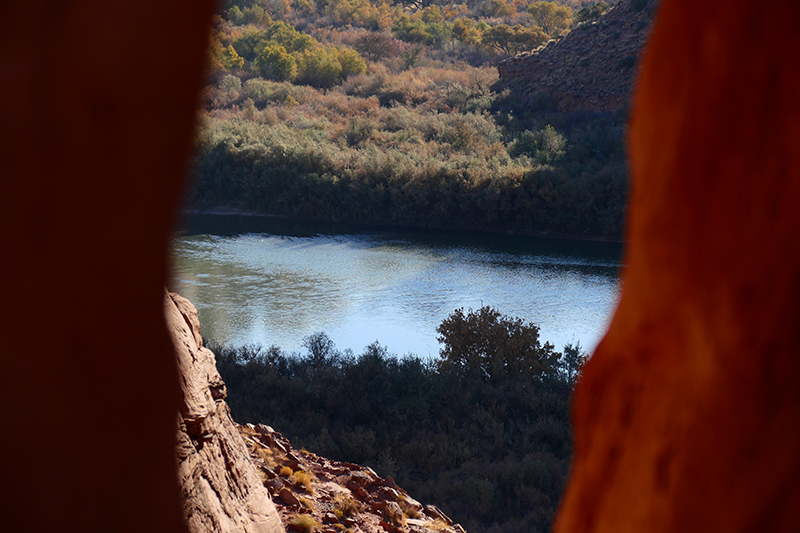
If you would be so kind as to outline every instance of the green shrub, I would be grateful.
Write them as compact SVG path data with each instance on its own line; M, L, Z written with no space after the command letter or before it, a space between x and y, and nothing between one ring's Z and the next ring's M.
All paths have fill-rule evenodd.
M330 87L334 85L339 81L342 71L342 67L335 54L332 50L320 47L305 50L296 55L298 62L298 69L297 82L310 85L317 87Z
M298 73L297 62L293 56L289 54L283 46L275 44L270 44L263 48L254 61L254 66L257 72L263 77L278 81L285 81L294 79Z
M231 75L226 75L220 82L219 87L227 92L235 91L239 92L242 88L242 83L241 79L235 76Z

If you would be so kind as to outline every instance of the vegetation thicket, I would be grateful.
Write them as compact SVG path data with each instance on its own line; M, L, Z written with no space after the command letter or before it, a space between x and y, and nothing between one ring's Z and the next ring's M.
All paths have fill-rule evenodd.
M372 466L381 476L390 476L417 498L437 505L471 531L522 533L549 531L565 484L571 458L572 440L569 418L569 398L585 357L579 346L566 346L562 355L550 343L540 343L538 326L484 307L475 311L456 310L438 328L441 351L439 360L429 361L410 355L398 359L376 341L357 356L348 350L339 351L328 337L320 332L305 339L306 354L287 354L278 348L245 347L236 349L209 345L217 355L217 366L229 389L228 403L237 422L268 423L290 438L294 444L331 458Z
M190 204L196 208L224 206L280 215L355 223L526 233L553 233L620 237L628 187L624 143L625 113L558 113L545 93L534 99L533 108L521 109L514 93L492 91L498 73L492 65L508 54L533 49L600 15L606 6L597 2L528 2L521 0L471 0L463 4L430 0L230 0L216 17L209 56L211 68L201 116L203 126L198 136Z

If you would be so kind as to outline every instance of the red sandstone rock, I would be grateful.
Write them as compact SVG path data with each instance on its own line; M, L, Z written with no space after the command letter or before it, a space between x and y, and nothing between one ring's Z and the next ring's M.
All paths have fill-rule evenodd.
M279 491L279 496L282 502L286 505L292 507L300 507L300 502L288 488L284 488Z
M643 64L630 130L632 186L627 249L619 307L607 335L587 365L574 399L575 447L571 477L554 532L761 532L800 532L800 276L800 31L800 4L791 0L756 6L748 1L707 2L664 0Z
M440 510L436 506L430 505L426 505L424 509L426 514L432 518L441 520L445 522L446 524L450 525L454 524L452 520Z

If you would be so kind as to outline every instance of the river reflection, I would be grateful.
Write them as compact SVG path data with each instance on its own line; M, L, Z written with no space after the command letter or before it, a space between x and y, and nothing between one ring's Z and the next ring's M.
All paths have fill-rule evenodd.
M174 239L173 289L189 299L197 306L204 337L228 344L275 344L290 351L300 351L304 336L324 330L341 349L350 348L357 353L376 340L398 355L412 353L425 357L438 354L435 328L455 307L477 308L486 303L509 315L518 316L541 325L541 339L552 341L560 350L566 342L577 341L592 350L603 334L618 297L620 245L514 237L424 232L356 231L349 228L316 227L253 217L201 217L181 236Z

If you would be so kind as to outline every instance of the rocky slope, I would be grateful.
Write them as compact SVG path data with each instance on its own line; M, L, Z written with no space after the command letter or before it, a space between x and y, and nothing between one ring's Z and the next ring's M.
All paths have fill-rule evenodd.
M464 533L464 529L434 506L421 504L396 485L390 477L383 479L368 467L326 459L304 450L293 451L290 442L269 426L249 424L245 427L239 427L241 435L250 451L250 455L271 495L284 523L289 530L308 531L313 528L330 533L341 531L372 533L427 533L431 531L450 533Z
M508 87L522 98L525 107L539 108L543 99L548 100L561 112L578 110L593 111L613 111L625 108L630 101L638 59L648 37L657 0L651 0L645 8L637 11L631 8L631 0L624 0L617 3L596 21L580 25L561 39L551 41L540 49L504 60L498 66L501 88Z
M431 531L450 533L464 533L464 529L433 506L424 506L398 487L391 478L382 479L371 469L319 457L304 450L294 451L289 441L268 426L241 426L232 421L226 399L225 385L216 369L214 354L203 345L196 309L189 301L174 293L165 295L165 318L175 348L184 400L178 419L177 445L176 450L185 521L190 532L276 533L288 530L329 533L344 531L355 533L425 533Z

